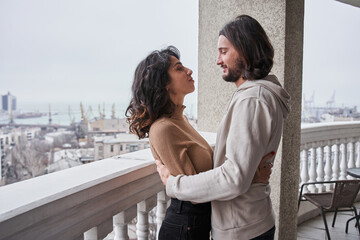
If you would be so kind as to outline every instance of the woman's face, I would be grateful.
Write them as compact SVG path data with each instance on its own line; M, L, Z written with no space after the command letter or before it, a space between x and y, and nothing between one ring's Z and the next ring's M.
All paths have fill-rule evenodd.
M168 70L168 73L170 77L170 81L168 85L167 84L167 89L170 95L170 97L175 98L175 99L179 97L182 98L189 93L193 92L195 90L194 81L191 75L193 71L183 66L181 62L175 57L171 55L171 62L170 66Z

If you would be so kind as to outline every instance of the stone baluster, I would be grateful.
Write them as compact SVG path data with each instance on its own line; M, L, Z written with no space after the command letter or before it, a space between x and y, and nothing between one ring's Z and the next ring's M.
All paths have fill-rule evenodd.
M317 153L318 153L316 159L317 157L317 168L316 173L317 171L317 176L316 181L324 181L324 157L323 159L324 153L324 149L320 142L320 147L316 149ZM322 192L326 189L325 188L323 184L317 184L318 192Z
M157 194L157 208L156 215L157 229L157 233L156 235L158 240L159 229L160 230L163 220L164 220L167 207L167 202L169 198L166 194L165 191L162 191Z
M143 202L142 202L138 204L137 218L136 231L138 239L142 240L146 240L148 239L149 231L148 212L149 211L139 210L140 207L141 209L141 204L143 204Z
M355 139L353 138L351 138L348 144L349 150L349 159L348 168L354 168L355 166Z
M339 148L339 140L336 140L334 146L333 145L334 152L334 156L333 169L333 176L332 180L335 181L335 180L339 180L340 174L340 170L339 153L340 155Z
M90 229L84 233L84 240L97 240L98 238L97 231L97 227L94 227Z
M347 179L346 175L347 177L346 169L347 171L347 149L346 142L343 142L340 147L341 154L340 171L341 169L340 176L340 180L345 180Z
M357 152L356 150L357 154L356 163L356 167L358 167L359 169L360 165L360 138L359 141L357 143Z
M314 144L312 144L312 147L310 149L310 165L309 178L310 176L309 182L316 182L316 152ZM309 185L309 188L308 188L312 193L316 192L316 187L313 185Z
M156 205L157 197L156 195L152 197L141 202L137 204L137 217L136 232L138 239L139 240L148 240L150 231L149 230L149 211Z
M332 172L331 157L331 141L328 141L328 142L327 146L324 147L325 153L325 174L324 181L330 181L332 176ZM325 187L326 187L326 191L328 191L332 190L332 184L326 184Z
M308 150L305 145L304 147L306 148L301 151L302 164L301 173L300 175L301 177L301 185L308 182L309 178L308 165ZM303 192L305 193L309 191L308 190L307 186L304 186Z
M120 223L122 222L120 220L116 220L117 216L116 218L117 215L113 217L114 223L114 231L115 235L114 240L129 240L128 231L128 224L124 223Z
M114 240L129 240L128 231L128 224L136 215L136 213L137 209L135 204L134 206L114 216L113 215L114 234L115 232Z

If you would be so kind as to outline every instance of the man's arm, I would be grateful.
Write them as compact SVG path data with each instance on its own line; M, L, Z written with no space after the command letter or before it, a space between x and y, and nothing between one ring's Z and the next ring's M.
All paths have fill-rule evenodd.
M272 172L273 162L272 164L271 160L275 154L275 152L271 152L264 156L261 161L259 165L253 178L252 183L261 183L268 184L269 182L270 176ZM155 160L155 164L157 165L157 170L161 179L162 183L163 181L164 186L166 186L167 180L171 175L169 169L159 160Z
M214 169L196 175L190 176L179 175L175 177L169 176L166 186L167 194L171 197L175 197L181 200L187 200L197 202L206 202L214 200L227 200L232 199L248 191L257 168L266 150L271 134L271 117L270 110L266 104L256 99L247 99L237 103L230 109L231 113L231 120L226 141L226 160L222 165Z

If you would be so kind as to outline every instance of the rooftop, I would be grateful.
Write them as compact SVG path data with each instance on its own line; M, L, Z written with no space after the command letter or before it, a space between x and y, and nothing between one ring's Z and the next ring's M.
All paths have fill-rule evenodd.
M148 138L140 139L135 134L121 133L113 136L95 137L95 142L102 142L105 144L117 143L128 142L148 142L149 140Z

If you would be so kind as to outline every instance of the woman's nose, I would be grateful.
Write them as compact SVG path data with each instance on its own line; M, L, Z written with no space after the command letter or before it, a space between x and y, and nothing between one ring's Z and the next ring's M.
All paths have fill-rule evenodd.
M188 69L187 74L190 75L194 72L190 69Z

